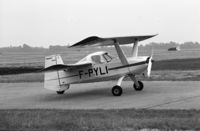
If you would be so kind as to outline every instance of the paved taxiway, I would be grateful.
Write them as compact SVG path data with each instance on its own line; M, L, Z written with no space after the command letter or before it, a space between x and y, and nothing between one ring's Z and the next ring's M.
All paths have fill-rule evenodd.
M70 89L66 91L65 95L58 95L54 92L47 90L43 88L43 83L0 83L0 109L31 109L38 108L61 109L99 109L122 108L138 108L161 109L200 109L200 82L196 81L144 81L145 89L141 92L136 92L132 87L132 81L126 81L122 83L123 93L121 97L116 97L111 94L111 87L117 83L114 81L104 82L87 84L83 84L71 85Z

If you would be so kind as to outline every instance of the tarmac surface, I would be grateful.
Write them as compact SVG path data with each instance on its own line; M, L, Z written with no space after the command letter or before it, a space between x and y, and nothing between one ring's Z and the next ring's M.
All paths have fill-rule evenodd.
M133 108L140 109L138 108L153 109L200 109L200 81L144 81L144 90L139 92L133 89L133 82L129 81L125 81L122 83L123 93L120 97L113 96L111 92L112 87L116 84L116 81L110 81L108 82L104 82L85 84L79 84L71 85L70 89L65 92L65 94L61 95L56 94L56 92L48 90L43 88L43 83L0 83L0 109L63 109L112 109Z

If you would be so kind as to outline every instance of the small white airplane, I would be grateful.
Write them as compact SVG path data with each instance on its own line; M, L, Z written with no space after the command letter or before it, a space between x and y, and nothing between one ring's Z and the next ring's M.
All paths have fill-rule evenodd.
M59 94L63 94L70 86L70 84L81 83L88 83L93 82L106 81L116 79L118 79L117 83L112 89L112 94L115 96L120 96L123 91L121 87L122 80L126 77L130 77L134 82L133 86L136 91L141 91L143 88L143 84L141 81L137 80L136 75L143 73L147 70L147 74L148 78L150 75L152 64L152 56L138 56L138 42L155 36L157 35L150 35L146 36L130 36L124 37L102 38L94 36L93 37L89 37L69 47L82 47L88 45L88 46L92 45L107 46L114 45L118 55L119 59L112 59L114 58L108 54L110 53L103 51L96 52L88 55L76 63L74 64L64 64L62 59L60 55L53 55L45 57L45 68L41 71L45 72L44 81L44 88L56 91ZM129 43L133 43L132 53L131 57L126 57L123 51L119 45L131 44Z

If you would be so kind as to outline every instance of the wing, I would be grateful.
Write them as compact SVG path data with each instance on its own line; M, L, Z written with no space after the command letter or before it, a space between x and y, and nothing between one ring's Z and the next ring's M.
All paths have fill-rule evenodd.
M134 42L139 41L137 42L142 41L148 39L157 35L156 33L156 35L152 35L140 36L133 36L117 37L106 38L102 38L95 36L89 37L85 39L70 46L71 47L80 47L88 45L93 45L106 46L113 45L115 42L116 40L119 44L123 45L124 44L136 43Z
M76 69L85 67L92 66L92 63L86 63L82 64L72 64L68 65L60 64L50 66L39 71L42 72L49 72L53 71L66 70Z

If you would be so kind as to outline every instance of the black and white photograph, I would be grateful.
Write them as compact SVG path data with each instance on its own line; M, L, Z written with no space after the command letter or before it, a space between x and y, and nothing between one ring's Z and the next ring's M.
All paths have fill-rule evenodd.
M196 0L0 0L0 131L195 131L200 130L200 1Z

